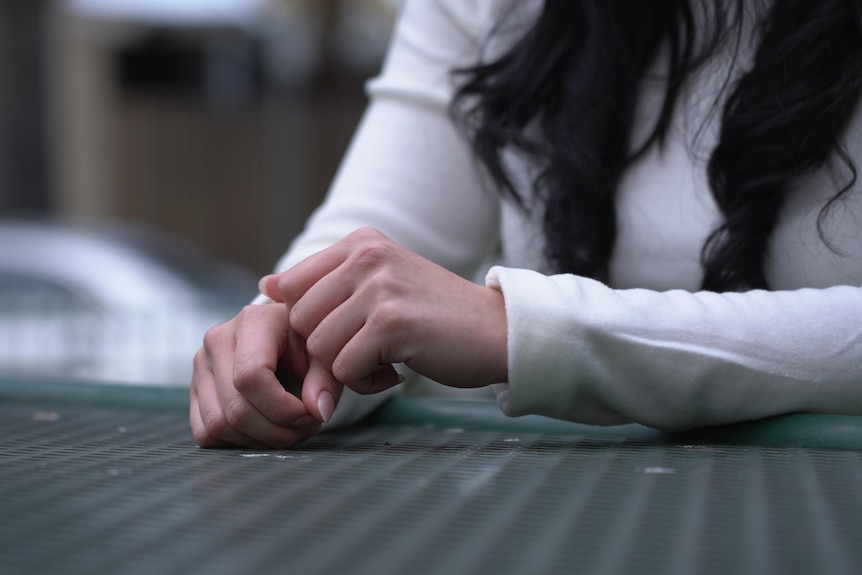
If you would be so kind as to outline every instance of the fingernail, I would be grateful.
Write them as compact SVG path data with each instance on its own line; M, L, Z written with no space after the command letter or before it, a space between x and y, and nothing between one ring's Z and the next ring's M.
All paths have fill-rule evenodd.
M335 402L334 398L330 392L324 390L318 395L317 406L322 420L325 424L331 419L335 406Z
M265 276L259 280L258 287L261 294L269 296L270 295L267 290L267 284L269 280L272 276L272 274Z

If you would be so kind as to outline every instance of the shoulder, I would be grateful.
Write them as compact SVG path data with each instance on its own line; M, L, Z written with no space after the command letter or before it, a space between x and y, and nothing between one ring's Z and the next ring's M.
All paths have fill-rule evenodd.
M453 70L470 67L495 58L521 36L541 9L542 0L407 0L403 5L394 29L386 59L380 74L370 80L366 87L369 96L374 100L392 98L430 105L436 109L446 109L456 88L456 78L452 75Z

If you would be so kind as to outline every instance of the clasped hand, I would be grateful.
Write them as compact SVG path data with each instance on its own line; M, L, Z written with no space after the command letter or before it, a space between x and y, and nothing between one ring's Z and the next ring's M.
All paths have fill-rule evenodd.
M291 447L314 434L330 417L345 386L361 394L375 393L396 385L401 378L392 365L402 363L433 380L454 387L476 387L507 380L506 319L501 292L470 282L397 244L373 229L361 229L282 273L262 278L260 288L274 303L247 306L231 320L209 330L195 358L190 394L190 422L196 441L200 446Z

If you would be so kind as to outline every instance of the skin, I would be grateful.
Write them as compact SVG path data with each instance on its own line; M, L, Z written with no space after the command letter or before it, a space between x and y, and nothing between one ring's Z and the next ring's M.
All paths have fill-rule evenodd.
M506 320L503 296L499 291L470 282L397 244L376 230L363 228L282 273L263 277L260 290L276 303L246 307L231 320L209 330L195 359L191 393L190 423L196 440L201 447L239 446L257 448L289 448L317 433L321 422L328 421L345 385L361 394L377 393L402 381L392 364L404 363L413 370L443 384L454 387L478 387L507 380Z

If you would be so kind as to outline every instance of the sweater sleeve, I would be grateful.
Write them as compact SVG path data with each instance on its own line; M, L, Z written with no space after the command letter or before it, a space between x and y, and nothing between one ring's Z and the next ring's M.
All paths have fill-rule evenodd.
M546 276L527 270L497 267L488 272L487 285L501 290L505 298L509 332L509 382L494 386L502 412L512 416L534 413L577 422L613 424L633 421L664 429L678 429L748 420L792 412L816 412L862 414L862 329L857 318L862 317L862 289L850 286L782 291L753 291L742 293L691 292L680 290L661 292L640 289L614 290L598 282L573 275Z

